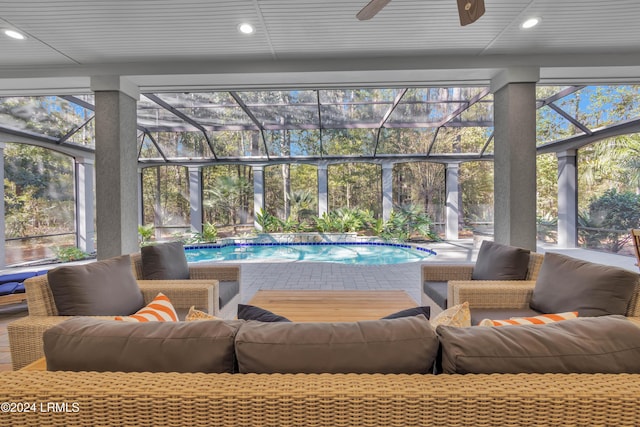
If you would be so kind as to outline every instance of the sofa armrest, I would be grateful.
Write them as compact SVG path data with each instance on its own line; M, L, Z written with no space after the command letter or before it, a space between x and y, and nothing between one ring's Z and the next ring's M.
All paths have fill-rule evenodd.
M452 280L470 280L473 272L474 264L443 264L431 263L422 265L422 284L426 281L440 282L444 282Z
M75 316L30 316L32 315L15 320L8 324L7 327L13 370L18 370L44 356L43 345L43 335L46 330L63 322ZM113 316L91 316L92 318L101 319L113 319Z
M448 304L451 306L468 301L470 308L525 308L529 306L533 290L535 286L535 281L448 281Z
M13 369L18 370L44 356L42 335L46 330L72 317L73 316L28 316L15 320L7 325L7 329Z
M213 315L217 315L219 311L219 282L216 280L139 280L137 281L142 292L145 303L146 304L155 298L160 291L167 296L175 308L180 309L187 309L193 306L198 309Z
M25 291L27 299L29 315L34 316L57 316L58 312L55 304L51 290L48 283L48 275L42 275L30 278L24 281Z
M220 281L235 281L240 282L240 266L235 264L222 264L218 265L189 265L189 269L190 279L214 279Z

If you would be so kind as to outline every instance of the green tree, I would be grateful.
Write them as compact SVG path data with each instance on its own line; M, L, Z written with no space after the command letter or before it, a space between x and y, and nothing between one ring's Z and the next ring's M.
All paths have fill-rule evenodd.
M633 228L637 228L640 224L640 195L629 192L618 192L614 189L609 189L601 196L592 200L589 207L589 215L592 226L603 229L603 231L598 232L599 236L605 243L606 248L612 252L617 253L628 243L631 238L627 231Z
M208 222L221 225L231 225L235 220L235 224L247 222L249 214L252 210L253 197L252 196L251 183L253 179L251 167L242 165L225 165L223 166L212 166L204 168L202 173L203 177L203 193L204 223ZM222 180L241 182L241 188L226 188L221 191L214 191ZM230 192L234 200L230 201L235 207L235 212L230 212L229 201L224 201L223 192ZM233 187L234 184L228 183Z
M234 233L236 229L239 209L241 205L242 199L250 193L251 189L248 181L242 177L228 176L221 176L216 179L212 188L203 191L208 195L205 207L209 207L213 204L227 212L229 223L233 225Z
M312 193L306 190L298 190L290 193L289 198L291 205L291 215L296 221L301 222L305 218L309 217L315 213L313 207L315 199Z
M44 148L21 144L7 144L5 151L5 220L7 237L25 237L37 235L71 232L75 229L74 219L75 211L74 182L73 160L69 157Z
M347 163L329 166L329 205L331 210L336 210L342 208L372 210L377 217L381 214L382 201L381 196L381 170L380 166L374 164L358 163Z

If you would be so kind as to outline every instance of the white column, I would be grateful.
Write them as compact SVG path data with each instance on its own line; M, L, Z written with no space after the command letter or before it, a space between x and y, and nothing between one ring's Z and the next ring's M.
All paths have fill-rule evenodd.
M138 198L138 224L141 225L144 223L144 203L143 180L143 174L144 168L137 168L138 177L137 175Z
M382 164L382 208L383 220L389 220L393 209L393 163L385 160Z
M492 84L492 89L499 86L494 95L494 154L494 238L496 242L536 250L536 82L539 77L539 69L529 70L525 69L502 73Z
M0 246L0 268L4 268L6 264L5 258L6 254L6 250L5 247L6 243L5 218L5 211L4 200L5 198L4 185L1 185L0 188L1 201L0 206L0 239L2 244ZM5 144L4 142L0 142L0 182L4 183L4 154Z
M446 194L446 223L445 240L457 240L459 237L459 221L460 217L459 194L459 164L455 163L446 164L446 176L445 180Z
M575 150L571 150L557 153L558 163L558 222L557 226L558 238L558 247L563 248L576 248L578 236L577 232L578 220L577 195L577 156Z
M254 196L254 227L259 230L263 228L257 223L257 217L256 213L260 210L264 210L264 166L253 166Z
M189 177L189 189L190 211L190 215L191 229L193 232L202 233L203 212L202 193L202 171L200 167L188 167Z
M75 165L76 193L76 242L78 248L87 253L91 253L95 250L94 241L95 234L94 225L94 160L85 158L75 158Z
M138 216L137 153L136 128L137 120L136 101L139 95L136 88L119 76L103 76L91 78L91 86L95 94L95 117L96 149L95 153L96 191L96 225L98 236L98 260L139 251L137 233Z
M318 164L317 176L318 188L318 215L322 216L323 214L328 212L328 163L325 161L320 161Z

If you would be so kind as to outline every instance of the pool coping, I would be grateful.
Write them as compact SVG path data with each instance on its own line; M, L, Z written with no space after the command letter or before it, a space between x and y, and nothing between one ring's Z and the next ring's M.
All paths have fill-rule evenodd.
M432 256L438 255L434 250L412 243L399 243L379 241L331 241L313 242L309 241L303 242L247 242L245 238L238 242L234 239L225 239L232 240L219 243L199 244L185 246L185 251L204 249L221 249L227 247L233 247L244 248L242 247L265 246L378 246L397 247L407 249L413 249L418 251L427 253Z

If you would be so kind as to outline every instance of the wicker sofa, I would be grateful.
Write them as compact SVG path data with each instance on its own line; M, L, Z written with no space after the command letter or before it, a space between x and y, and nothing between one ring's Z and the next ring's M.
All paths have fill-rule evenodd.
M361 374L218 374L47 372L14 371L0 373L0 398L2 402L37 403L36 412L7 412L0 417L0 426L31 425L65 426L69 425L136 426L191 426L198 425L233 426L395 426L399 427L426 426L640 426L640 374L577 374L405 375ZM46 411L47 403L68 403L68 412Z
M638 348L632 345L640 332L633 324L621 325L623 318L609 320L617 323L592 335L593 330L582 331L581 339L593 336L617 336L616 343L631 337L630 356L633 374L376 374L166 373L35 371L24 370L0 373L0 402L5 402L0 426L27 425L67 426L80 425L192 426L197 425L233 426L561 426L640 426L640 373L637 362ZM301 338L299 328L319 327L286 323L266 324L239 323L240 329L235 338L235 351L240 371L253 372L248 365L262 365L265 358L251 356L257 348L242 330L246 328L267 338L277 331L279 342L290 340L280 332L287 330ZM416 358L413 351L400 351L397 357L385 350L399 345L404 349L413 348L422 357L438 350L430 345L424 350L421 338L424 325L406 338L414 344L396 341L367 343L354 351L369 353L375 360L382 353L393 370ZM468 343L469 333L481 333L471 340L483 342L488 332L492 334L504 328L464 328L448 327L448 331L439 327L440 346L452 332ZM188 326L208 331L227 328L228 323L210 321L163 325L174 330ZM75 363L84 364L87 356L82 350L99 344L84 336L72 338L81 345L70 354ZM384 331L421 323L418 318L374 321L385 324ZM108 321L110 330L148 328L148 324L135 325ZM139 350L131 341L119 363L127 364ZM69 353L72 348L49 347L48 356L60 362L61 351ZM562 324L575 332L585 319L542 327L557 329ZM614 364L609 353L590 352L604 365ZM87 323L100 324L95 320L75 319L75 330L82 334ZM334 346L333 350L321 349L323 355L310 364L324 363L327 352L353 351ZM267 351L268 364L288 366L287 362ZM298 360L299 353L310 351L302 347L286 347L294 351L293 359ZM273 346L272 339L262 339L258 347ZM191 349L185 354L193 354L194 346L191 338L185 344ZM570 355L580 366L584 359ZM527 327L511 327L511 333L519 331ZM213 357L210 352L200 352L198 356ZM343 358L336 358L332 364L342 364ZM534 357L549 359L547 352ZM103 335L114 345L113 335ZM58 334L67 343L69 334ZM381 345L372 351L368 344ZM367 357L362 364L372 366ZM330 338L340 340L338 332ZM56 330L71 330L59 325Z
M27 371L0 372L0 401L14 403L35 403L36 412L9 412L0 417L0 426L25 425L48 425L52 426L83 425L189 426L198 425L235 426L573 426L640 426L640 374L443 374L437 375L407 374L239 374ZM628 315L640 316L640 284L629 306ZM481 286L490 293L495 285L510 287L508 283L472 283L468 286ZM458 292L454 296L465 295L465 282L453 283ZM65 403L61 411L46 410L49 403ZM640 317L629 318L640 326Z
M165 293L179 312L185 312L192 306L219 317L230 318L234 316L240 296L236 294L225 306L223 311L219 307L219 282L240 282L240 267L236 265L224 265L211 266L189 266L190 280L137 280L143 295L145 304L149 303L159 292ZM25 280L25 285L29 314L28 316L12 322L7 326L13 370L19 369L42 357L42 336L45 330L69 318L68 316L59 316L46 275ZM131 256L134 276L139 279L142 275L139 253Z

